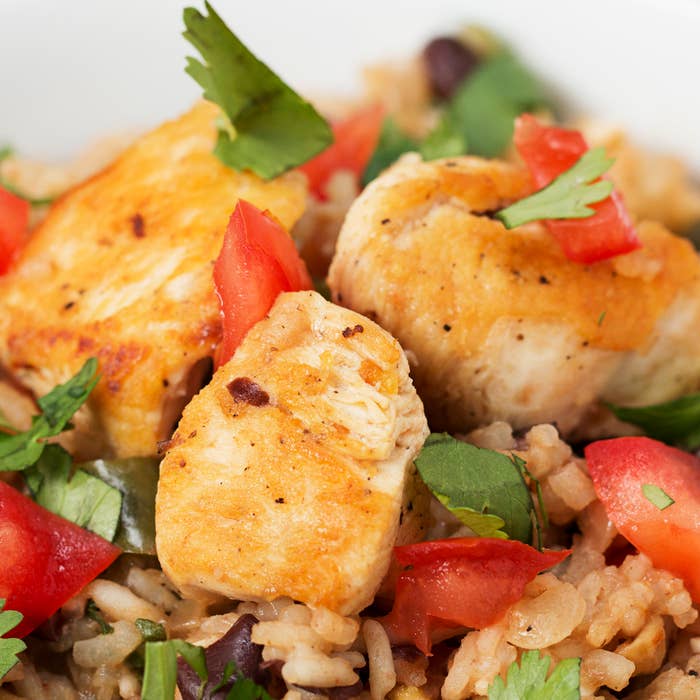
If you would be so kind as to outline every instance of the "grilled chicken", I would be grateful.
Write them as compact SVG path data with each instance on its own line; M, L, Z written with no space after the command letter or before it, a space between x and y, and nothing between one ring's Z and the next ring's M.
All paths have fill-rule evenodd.
M0 280L0 360L12 375L39 396L75 373L88 356L98 356L101 378L85 409L78 414L68 447L82 457L154 455L158 441L168 437L184 404L199 387L221 333L218 306L212 280L212 264L220 250L227 222L239 196L272 213L289 228L301 214L306 199L303 177L292 173L267 183L252 174L235 172L221 164L211 153L216 137L216 107L202 102L188 113L138 140L114 164L61 198L33 234L14 269Z
M538 222L509 231L489 214L530 193L532 186L524 168L470 157L424 163L410 154L372 183L354 203L343 226L328 279L334 300L376 320L400 341L413 365L413 376L433 429L466 430L501 419L518 428L555 420L565 435L595 430L588 419L600 412L600 400L640 405L674 398L700 387L700 345L695 338L700 322L700 259L687 241L669 234L660 224L642 223L637 229L645 247L628 255L586 266L568 261L544 227Z
M162 462L156 509L157 547L162 568L187 597L216 593L239 599L270 600L282 595L347 614L356 613L370 603L387 569L397 535L404 494L414 490L412 461L427 435L426 419L408 374L408 364L398 342L370 320L327 302L314 291L281 294L267 318L252 328L231 360L217 371L212 380L186 407L180 425Z

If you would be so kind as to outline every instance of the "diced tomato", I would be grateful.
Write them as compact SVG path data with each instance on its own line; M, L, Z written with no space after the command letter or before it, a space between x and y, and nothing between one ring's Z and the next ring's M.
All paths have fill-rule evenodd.
M0 572L0 598L6 598L6 609L20 611L25 619L12 631L11 636L23 637L48 618L116 559L121 550L104 539L46 510L4 482L0 482L0 560L2 564Z
M298 291L312 288L312 283L304 262L299 255L291 237L277 221L267 212L263 212L245 200L239 200L228 225L221 251L214 267L214 279L223 317L223 337L216 359L217 367L229 360L250 328L267 314L279 294L286 291Z
M26 234L28 228L30 209L29 203L0 186L0 274L4 274L25 242Z
M378 141L385 109L380 105L374 105L355 112L346 119L333 125L334 142L318 155L298 168L308 177L310 191L319 199L323 200L327 199L326 186L331 176L338 170L347 170L353 172L359 181L370 159Z
M570 554L570 550L541 552L519 541L476 537L436 540L394 548L395 557L404 568L397 581L394 605L391 613L382 620L394 644L411 643L424 653L429 654L434 635L440 635L447 630L468 627L479 629L490 625L501 619L511 605L522 597L525 586L538 573L562 561Z
M590 443L585 449L588 468L597 494L604 506L608 516L620 533L640 551L648 556L656 567L664 569L683 579L694 601L700 604L700 460L690 454L646 437L623 437ZM662 510L647 498L641 488L646 484L658 487L676 502Z
M555 236L567 258L576 262L588 264L633 251L642 246L618 191L614 191L609 198L590 206L597 213L587 218L563 220L549 220L545 222L550 232ZM516 119L514 138L515 146L526 164L538 189L543 188L559 175L574 165L588 149L583 136L579 131L542 125L533 115L525 114Z

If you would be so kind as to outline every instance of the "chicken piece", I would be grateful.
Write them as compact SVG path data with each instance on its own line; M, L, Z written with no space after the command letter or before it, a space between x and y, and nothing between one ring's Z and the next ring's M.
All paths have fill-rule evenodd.
M73 375L89 355L99 357L101 380L76 420L78 430L67 434L67 447L82 457L154 455L159 440L169 437L183 405L199 387L221 333L219 310L212 279L212 265L220 250L227 222L239 196L272 211L287 228L297 220L305 205L304 177L292 173L266 183L251 173L239 173L222 165L211 152L216 138L216 107L203 101L182 117L141 138L108 168L66 194L53 207L44 223L35 230L14 269L0 280L0 361L21 382L39 396Z
M270 600L283 595L308 604L324 606L342 614L355 614L370 603L389 565L393 545L397 537L404 493L414 488L412 461L428 433L422 406L409 378L407 361L397 342L373 322L328 302L315 292L282 293L267 318L252 328L233 357L187 407L162 464L156 506L157 549L163 570L187 597L216 593L239 599Z
M532 186L526 171L514 165L468 157L425 163L410 154L371 184L355 202L344 223L328 279L334 300L375 320L399 339L413 365L413 376L433 429L464 431L501 419L517 429L555 420L564 436L593 430L586 420L599 412L600 400L639 405L670 399L700 386L700 347L695 336L700 323L700 260L688 242L669 233L659 224L640 224L638 232L645 247L628 255L586 266L568 261L543 225L536 223L508 231L488 214L530 193Z

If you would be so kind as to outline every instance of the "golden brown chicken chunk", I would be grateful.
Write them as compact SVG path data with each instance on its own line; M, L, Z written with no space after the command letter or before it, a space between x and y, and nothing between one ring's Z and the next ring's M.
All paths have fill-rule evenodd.
M252 328L231 360L216 372L211 383L189 403L161 466L156 512L157 546L162 569L187 596L213 592L234 598L271 600L281 595L350 615L369 605L389 565L405 492L414 490L412 461L428 433L422 406L409 378L407 361L397 341L371 321L326 301L314 291L281 294L267 318Z
M489 214L532 191L527 172L516 166L469 157L425 163L410 154L371 184L353 205L343 227L328 279L334 300L372 318L398 338L412 362L413 376L433 427L464 430L502 419L517 428L555 420L563 433L571 434L597 409L600 400L638 404L666 400L700 386L700 344L696 340L700 319L700 262L691 245L656 224L640 224L639 233L644 249L587 267L567 260L542 224L532 224L509 231Z
M212 264L219 252L228 220L239 196L270 210L289 228L301 214L306 200L303 178L293 173L266 183L249 173L238 173L222 165L211 153L216 137L215 118L218 110L208 103L200 103L188 113L141 138L111 166L62 197L33 235L13 271L0 280L0 362L38 396L72 376L88 356L98 356L102 377L86 407L77 417L78 432L68 434L78 441L71 446L82 456L110 453L119 456L156 454L158 440L168 437L182 407L199 385L200 378L221 335L219 312L212 279Z

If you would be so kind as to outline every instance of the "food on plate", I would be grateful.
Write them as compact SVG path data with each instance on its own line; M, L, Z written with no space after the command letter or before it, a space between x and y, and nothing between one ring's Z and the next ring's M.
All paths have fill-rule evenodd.
M584 121L581 132L562 121L548 91L507 46L482 28L432 40L413 61L369 70L367 96L356 101L310 104L249 51L207 3L205 12L185 9L185 36L199 53L186 67L208 100L135 141L115 162L77 184L75 165L64 177L0 148L0 588L0 698L4 700L344 699L645 700L700 698L699 541L700 352L695 337L700 315L700 262L690 240L677 235L700 219L700 190L674 158L645 152L611 130Z
M158 441L168 438L183 406L200 387L222 333L219 311L210 269L220 250L226 225L239 196L273 212L287 229L298 219L304 206L305 186L300 175L290 174L266 183L250 173L239 173L221 164L211 152L216 139L214 106L201 102L185 115L140 138L109 167L61 197L31 236L12 270L0 279L0 352L3 364L23 386L38 396L70 377L88 356L99 356L103 378L76 423L77 430L68 434L69 445L83 457L156 455Z
M412 463L428 432L422 405L410 382L406 359L395 340L370 320L328 302L315 292L282 293L266 318L252 328L232 358L188 406L162 461L156 512L157 546L163 571L187 596L208 591L241 600L272 600L282 595L346 615L359 612L371 602L389 563L403 507L423 518L404 497L415 474Z

